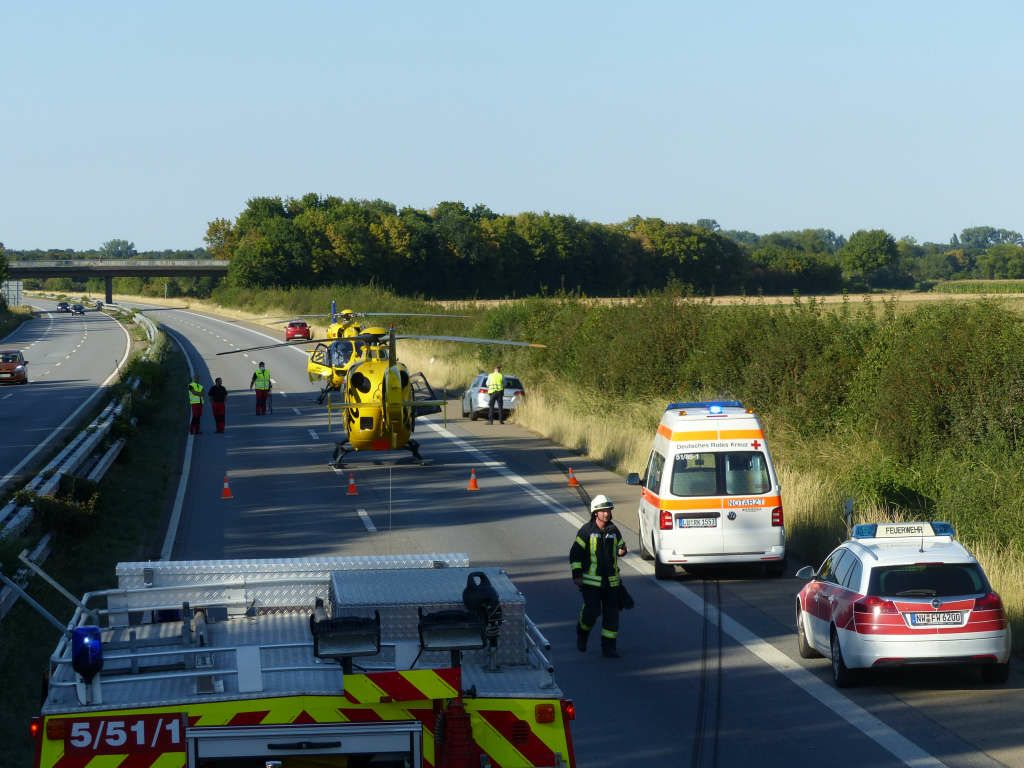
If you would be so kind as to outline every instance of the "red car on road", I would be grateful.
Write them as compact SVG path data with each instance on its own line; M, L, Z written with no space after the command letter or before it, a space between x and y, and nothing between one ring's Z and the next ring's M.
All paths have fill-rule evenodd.
M27 369L28 361L24 359L23 352L14 350L0 351L0 382L7 383L13 383L28 384L28 376Z
M305 321L298 320L294 320L289 322L286 327L285 340L290 341L296 339L311 339L311 332L309 326Z

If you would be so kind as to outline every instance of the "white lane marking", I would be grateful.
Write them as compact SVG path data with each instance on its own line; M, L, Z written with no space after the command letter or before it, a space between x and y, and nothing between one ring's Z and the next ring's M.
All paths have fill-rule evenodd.
M364 525L368 532L377 532L377 530L369 515L365 509L359 508L357 511Z
M311 436L313 440L319 440L319 437L316 431L312 429L307 430Z
M4 398L0 398L5 400L11 397L13 393L9 393L5 395L2 397Z
M720 616L723 631L753 654L863 733L902 762L915 768L945 768L945 764L931 755L786 656L779 650L725 613ZM480 458L482 463L518 485L532 497L577 529L586 521L511 470L490 459L485 452L430 421L424 420L421 424L441 435L463 450ZM704 616L704 600L679 583L657 581L655 583L697 614ZM622 561L636 572L649 576L653 576L653 566L634 557L627 557ZM714 606L708 606L709 620L718 622L719 617Z
M179 525L190 472L190 468L195 436L189 435L186 444L186 450L171 515L161 551L160 560L168 560L171 556ZM178 346L188 365L190 380L195 373L192 362L177 334L164 327L164 331Z
M297 408L293 407L292 409L295 414L301 416L301 411Z

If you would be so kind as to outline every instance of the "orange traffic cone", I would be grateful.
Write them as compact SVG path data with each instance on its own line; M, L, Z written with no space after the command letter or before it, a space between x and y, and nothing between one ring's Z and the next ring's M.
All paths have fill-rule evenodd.
M475 469L471 469L471 474L467 488L468 491L480 491L476 476Z
M233 499L233 496L229 486L228 476L226 474L224 477L222 492L221 495L221 499Z
M575 478L574 470L570 467L568 471L568 487L577 487L580 485L579 481Z
M348 485L347 490L347 495L351 496L358 495L358 492L354 478L354 474L350 473Z

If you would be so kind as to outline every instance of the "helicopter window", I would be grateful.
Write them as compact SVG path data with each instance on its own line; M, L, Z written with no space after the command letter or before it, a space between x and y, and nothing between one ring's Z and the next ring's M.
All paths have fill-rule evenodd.
M340 340L332 343L330 347L330 358L332 367L342 367L346 365L352 357L353 351L353 343L347 340Z
M665 462L665 457L656 452L652 452L649 462L648 468L645 474L645 480L644 487L656 494L659 493Z
M311 354L311 362L318 364L324 364L327 351L327 347L321 344L318 344Z
M680 453L675 456L673 465L671 485L671 494L677 496L709 496L718 494L718 483L717 474L719 454L711 453Z

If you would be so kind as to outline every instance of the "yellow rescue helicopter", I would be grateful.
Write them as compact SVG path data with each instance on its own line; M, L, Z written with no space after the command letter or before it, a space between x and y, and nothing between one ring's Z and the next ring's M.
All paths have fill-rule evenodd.
M343 467L345 455L353 451L379 451L408 449L418 463L425 463L419 452L419 444L413 437L416 417L440 412L446 401L437 398L422 373L411 373L397 358L397 339L425 340L539 348L546 348L544 344L514 341L449 336L399 335L391 328L387 333L387 341L380 337L377 345L367 345L360 358L350 363L342 389L343 401L335 404L328 401L328 414L339 411L347 440L337 442L332 463L334 467Z
M337 303L332 300L330 314L296 316L303 318L330 317L325 339L300 339L278 344L256 346L217 354L228 354L266 349L280 346L317 345L307 353L307 374L310 383L321 386L318 402L322 404L329 393L340 391L350 366L372 353L376 353L387 330L378 326L363 328L360 324L365 317L469 317L464 315L391 312L355 312L350 309L337 310Z

